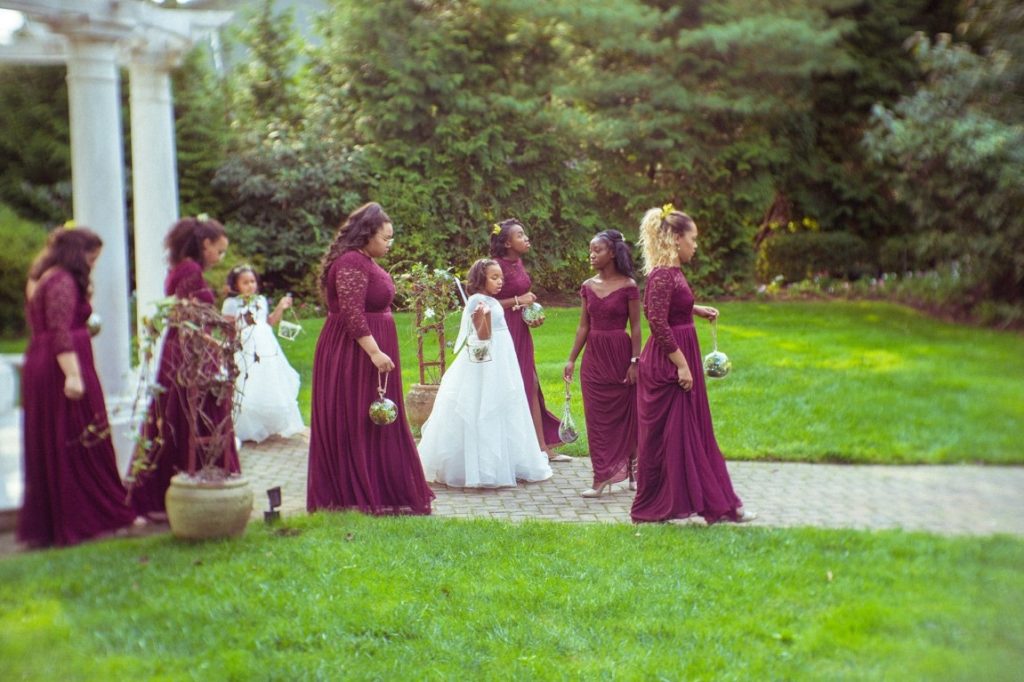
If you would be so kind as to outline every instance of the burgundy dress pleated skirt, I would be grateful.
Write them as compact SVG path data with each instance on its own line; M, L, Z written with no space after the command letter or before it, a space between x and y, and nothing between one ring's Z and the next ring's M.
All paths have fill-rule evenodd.
M629 301L638 297L636 286L620 288L601 299L588 286L581 288L582 303L587 306L590 327L581 364L580 377L589 449L593 471L593 483L594 487L606 481L619 482L628 478L630 460L636 452L637 427L636 385L624 383L630 364L632 353L632 340L624 328L628 318Z
M547 410L543 393L540 386L535 361L531 328L523 321L522 310L505 309L506 322L514 344L527 398L531 400L535 391L539 402L545 446L555 446L563 443L558 435L560 419ZM533 283L520 260L511 261L505 258L496 258L504 275L503 287L494 297L504 299L525 294L531 290Z
M390 276L363 254L353 250L337 258L330 271L335 288L328 292L329 315L316 344L312 382L312 408L307 490L307 511L355 509L372 514L429 514L434 496L427 483L405 412L397 333L389 307L394 291ZM385 395L397 405L399 415L393 424L377 425L369 419L370 404L378 398L378 371L355 339L372 334L379 348L395 362L395 369L389 373Z
M126 492L119 475L108 423L104 395L95 367L90 336L85 326L92 309L78 291L71 276L63 271L56 271L42 281L27 307L31 338L25 356L22 381L24 457L24 501L18 518L17 539L31 546L71 545L130 525L136 516L126 501ZM56 361L56 354L73 350L77 355L85 391L81 400L70 400L64 396L65 375Z
M173 476L188 469L189 427L184 393L174 379L174 372L181 362L181 352L176 329L169 329L166 334L162 347L156 382L165 389L150 404L142 430L142 438L159 444L150 454L151 468L137 474L131 485L131 503L139 515L166 513L165 496ZM215 297L203 277L201 267L194 261L187 259L171 269L165 281L165 294L182 299L190 298L212 304ZM205 399L203 410L217 424L232 411L232 403L226 398L219 402L211 395ZM229 472L238 473L241 469L233 433L228 437L224 455L215 463Z
M645 307L651 326L651 335L641 355L638 388L638 437L637 492L630 515L635 522L656 522L699 515L709 523L723 519L736 520L742 504L733 489L724 459L715 438L702 367L702 357L692 319L693 295L681 272L672 268L657 268L651 273L645 293ZM666 351L672 346L679 347L688 364L694 381L691 391L682 391L677 382L677 372Z

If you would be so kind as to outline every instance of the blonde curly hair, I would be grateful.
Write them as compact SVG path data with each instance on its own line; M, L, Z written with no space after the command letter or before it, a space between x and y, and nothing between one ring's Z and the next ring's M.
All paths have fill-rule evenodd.
M649 209L644 215L640 225L638 243L643 261L643 271L646 276L655 268L661 266L678 267L680 263L675 238L696 228L693 218L667 204L666 207Z

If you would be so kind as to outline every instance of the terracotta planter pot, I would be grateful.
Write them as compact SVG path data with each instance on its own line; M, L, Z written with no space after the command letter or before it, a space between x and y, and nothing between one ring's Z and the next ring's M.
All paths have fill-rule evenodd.
M214 483L201 482L182 473L174 476L166 494L165 500L169 523L174 536L182 539L199 540L234 537L242 534L249 520L253 503L253 492L245 476L233 476L223 481Z
M405 410L410 426L419 429L431 414L439 385L412 384L405 398Z

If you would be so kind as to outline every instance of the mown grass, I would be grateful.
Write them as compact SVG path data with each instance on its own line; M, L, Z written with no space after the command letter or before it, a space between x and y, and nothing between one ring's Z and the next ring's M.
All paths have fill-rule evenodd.
M0 353L23 353L27 345L27 339L23 338L6 338L0 337Z
M719 347L733 360L733 372L723 380L709 380L709 392L718 440L728 458L873 463L950 463L955 462L1024 463L1024 336L956 325L930 319L908 308L879 302L824 302L729 302L720 304ZM550 410L560 414L562 388L561 373L575 332L579 310L549 308L546 324L534 332L538 370ZM300 404L308 419L313 350L323 319L304 320L306 331L294 342L281 341L290 360L303 376ZM412 322L409 314L397 314L405 389L418 380ZM573 389L574 416L584 435L576 444L559 448L569 454L586 455L587 449L578 380ZM703 352L712 350L709 324L697 321Z
M90 544L70 550L41 552L0 561L0 679L693 679L1017 679L1024 665L1024 541L1004 537L951 539L918 534L710 527L591 525L365 517L354 513L294 518L275 530L253 525L242 540L184 545L165 536Z

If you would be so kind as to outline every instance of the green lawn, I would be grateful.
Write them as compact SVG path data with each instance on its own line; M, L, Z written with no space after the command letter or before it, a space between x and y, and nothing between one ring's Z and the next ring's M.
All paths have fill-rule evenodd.
M0 353L23 353L27 344L27 340L18 338L0 338Z
M608 679L955 679L1013 680L1024 670L1024 541L1009 538L949 539L917 534L746 528L559 524L372 517L336 514L291 519L276 531L255 525L238 541L186 545L166 536L88 544L71 550L40 552L0 561L0 680L218 679Z
M1024 464L1024 336L940 322L904 307L879 302L818 301L812 302L731 302L720 304L719 343L733 362L733 372L723 380L708 380L717 437L727 458L876 463L932 463L983 462L1001 464ZM579 310L549 308L546 324L534 332L538 368L550 410L560 414L561 373L575 330ZM303 320L305 331L295 342L280 340L290 360L302 376L300 407L309 422L312 357L323 319ZM404 386L418 380L411 315L398 313ZM559 449L573 455L588 454L578 381L574 387L573 411L583 436L577 443ZM704 353L711 349L709 324L697 321ZM0 353L23 350L23 340L0 340ZM453 339L458 319L449 323Z
M717 437L727 458L890 463L935 463L958 462L1024 463L1024 337L1018 334L953 325L931 319L905 307L875 302L732 302L720 304L719 345L731 358L734 371L725 379L708 381ZM551 308L544 326L534 331L538 368L550 409L560 414L561 372L573 338L579 310ZM293 343L282 341L290 360L304 377L300 403L308 419L312 354L322 320L305 320L306 332ZM417 380L414 338L409 314L398 314L404 387ZM711 351L709 324L697 321L704 353ZM585 427L577 381L573 403L578 427ZM585 437L561 450L579 456L587 453Z

